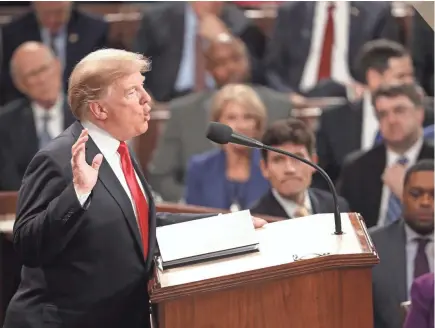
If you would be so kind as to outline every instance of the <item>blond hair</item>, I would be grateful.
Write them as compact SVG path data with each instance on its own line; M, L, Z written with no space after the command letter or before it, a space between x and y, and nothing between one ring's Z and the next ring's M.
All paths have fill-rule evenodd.
M97 100L104 96L109 90L110 86L118 79L136 72L146 73L150 68L150 61L142 55L124 50L116 49L100 49L89 54L78 63L73 70L69 79L68 96L68 102L72 112L78 119L82 119L90 102Z
M211 121L219 121L225 106L230 103L235 103L243 107L252 114L257 123L258 131L260 135L264 130L267 122L267 112L265 106L253 88L249 86L241 84L228 84L220 89L213 98L211 106Z

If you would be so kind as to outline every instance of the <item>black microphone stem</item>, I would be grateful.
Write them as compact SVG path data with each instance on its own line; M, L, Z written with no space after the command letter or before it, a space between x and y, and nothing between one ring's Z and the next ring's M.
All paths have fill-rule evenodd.
M337 195L334 184L326 172L319 166L303 158L291 153L284 151L280 149L268 146L263 144L262 148L270 151L280 153L287 156L294 158L310 166L317 170L326 180L331 191L334 201L336 205L334 209L335 233L337 235L343 234L341 224L341 220L339 208L338 203Z

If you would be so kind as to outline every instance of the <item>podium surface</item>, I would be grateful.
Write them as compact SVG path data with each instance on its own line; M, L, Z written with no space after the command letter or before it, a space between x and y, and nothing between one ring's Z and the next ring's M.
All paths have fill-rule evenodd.
M373 327L371 275L371 267L378 263L379 259L360 215L352 213L341 215L344 235L334 235L334 214L320 214L307 217L270 223L264 227L256 230L260 244L260 252L243 255L166 270L156 269L154 283L150 291L151 301L159 304L157 316L161 328L169 327L174 328L182 327L199 328L205 327L226 328L308 327L313 328L368 328Z

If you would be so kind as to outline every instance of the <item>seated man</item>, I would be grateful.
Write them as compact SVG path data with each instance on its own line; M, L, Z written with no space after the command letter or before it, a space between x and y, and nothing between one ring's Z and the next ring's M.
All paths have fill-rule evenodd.
M269 180L272 187L262 198L251 207L251 213L261 214L278 217L291 218L321 213L331 213L335 210L332 193L310 187L313 173L315 169L302 162L274 152L262 150L261 166L264 177ZM290 152L314 163L317 161L315 150L315 139L313 134L302 121L292 119L276 121L267 129L262 139L265 145L272 146ZM349 208L346 200L340 197L339 202L340 212L348 212Z
M434 246L433 242L434 236L433 232L434 226L434 160L427 159L418 162L409 168L404 178L402 198L402 217L393 223L386 226L373 228L369 231L375 247L379 255L380 263L374 267L372 272L374 316L374 328L395 328L402 327L401 322L400 303L409 300L411 286L414 279L429 272L433 272Z
M87 14L77 9L73 1L32 1L31 10L2 27L2 40L1 87L0 101L2 105L10 101L21 97L22 93L15 86L9 72L10 61L15 50L23 43L29 41L36 41L41 42L52 49L53 53L58 57L61 67L63 88L67 91L68 79L75 64L89 53L94 50L108 46L109 24L102 18Z
M51 50L40 42L24 42L13 54L11 62L12 77L17 88L24 96L5 105L0 115L0 191L17 191L21 184L21 180L29 163L39 149L43 148L50 140L58 135L75 120L67 104L66 99L62 92L62 74L60 60L56 58Z
M377 92L373 94L373 102L376 118L379 123L379 128L383 138L383 142L366 152L359 152L349 155L343 167L337 188L340 194L348 201L352 211L361 213L367 226L382 225L394 221L400 217L400 198L402 194L404 172L417 161L423 159L434 158L434 145L425 140L423 134L423 125L425 113L421 96L415 83L380 87Z

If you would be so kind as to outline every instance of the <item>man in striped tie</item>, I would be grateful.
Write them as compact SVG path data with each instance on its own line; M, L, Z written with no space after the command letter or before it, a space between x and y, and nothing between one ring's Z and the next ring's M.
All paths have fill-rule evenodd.
M151 191L140 168L126 142L147 131L150 118L150 97L143 87L144 78L142 74L148 70L149 62L141 55L117 49L103 49L90 54L80 61L71 74L68 95L71 110L78 119L56 139L34 157L27 170L19 193L16 222L14 228L14 245L23 264L22 279L19 289L9 304L3 328L61 327L82 328L146 328L150 326L147 288L156 249L156 226L175 223L200 218L204 215L184 215L157 213ZM254 219L254 226L259 227L265 224L264 220Z

